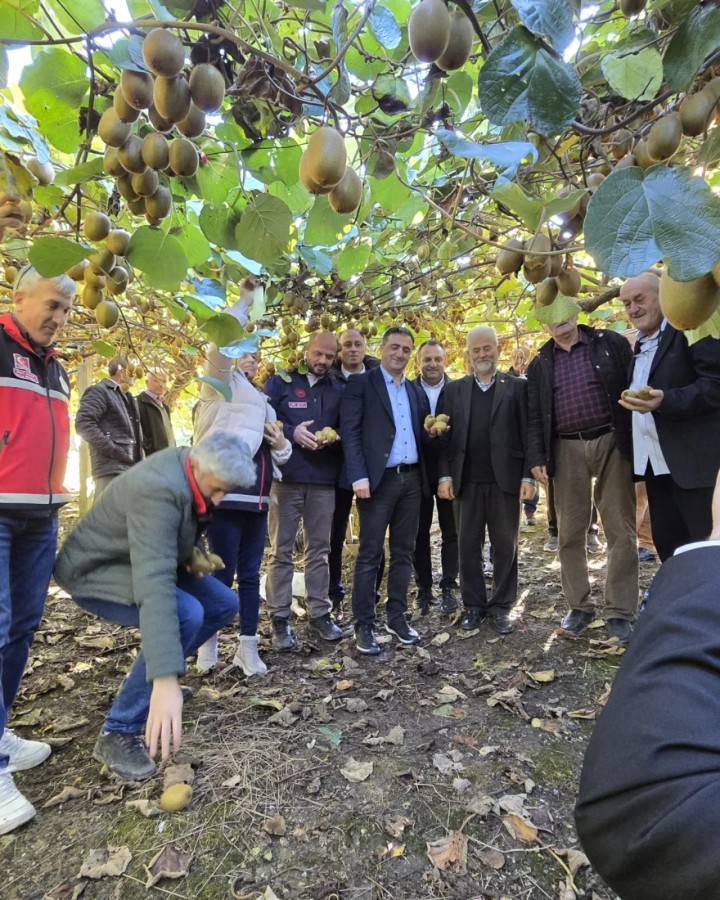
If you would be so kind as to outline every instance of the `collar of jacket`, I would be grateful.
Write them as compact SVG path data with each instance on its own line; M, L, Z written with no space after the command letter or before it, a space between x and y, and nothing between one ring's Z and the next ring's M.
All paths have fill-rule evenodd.
M56 346L54 343L45 347L37 348L12 313L7 313L0 316L0 324L11 338L21 346L40 358L44 359L57 356Z
M207 504L203 496L200 491L190 465L190 456L188 452L185 461L185 469L192 496L193 509L198 516L203 516L207 514Z

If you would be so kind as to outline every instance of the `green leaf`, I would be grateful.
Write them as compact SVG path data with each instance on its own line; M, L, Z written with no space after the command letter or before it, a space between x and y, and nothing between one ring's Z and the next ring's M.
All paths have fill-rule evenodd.
M686 89L690 84L695 74L706 57L720 46L720 8L708 5L704 6L697 5L691 12L687 19L678 29L670 43L664 57L664 74L670 90L677 91Z
M176 290L187 275L188 261L181 243L177 238L162 231L148 226L141 226L131 237L126 253L126 258L131 265L144 273L147 282L150 286L167 290Z
M103 340L93 341L93 347L97 354L109 359L116 355L117 351L116 347Z
M501 125L526 120L533 129L543 135L560 134L578 113L582 91L577 75L572 67L553 58L523 26L517 26L493 50L480 71L478 85L482 110L492 124Z
M277 261L286 249L290 239L290 228L293 218L292 212L283 201L276 197L266 194L259 194L245 209L235 231L235 235L238 249L244 255L265 265L270 265Z
M526 28L535 34L548 37L557 50L562 51L571 43L575 35L575 30L573 24L573 6L565 0L511 0L512 4L518 12Z
M242 326L234 316L226 313L219 313L204 321L200 329L208 338L211 342L215 343L218 347L226 346L240 339L244 334L244 330Z
M559 293L551 305L545 306L536 305L534 312L536 320L542 324L550 324L562 322L578 314L580 309L576 302L571 298Z
M298 249L299 254L307 264L309 269L316 274L323 276L329 275L333 267L333 262L330 256L320 250L311 247L299 246Z
M218 206L210 204L204 205L199 217L199 224L204 234L210 242L226 249L232 250L237 248L235 237L235 229L240 220L240 216L233 210L225 206Z
M19 82L24 96L26 110L37 119L39 128L50 143L63 152L74 152L79 144L78 109L86 95L88 86L85 63L65 49L56 47L42 49L30 65L24 68Z
M97 157L89 161L68 169L59 171L55 178L54 184L61 186L69 186L84 183L94 178L103 173L104 169L103 161L102 157Z
M658 165L644 171L637 167L630 167L613 173L601 183L591 199L584 225L586 249L594 258L599 268L610 276L635 276L662 258L668 258L668 273L677 281L688 281L707 273L716 264L720 242L720 200L702 179L692 177L686 170Z
M47 5L67 33L71 35L78 35L90 31L104 22L106 17L101 0L72 0L71 4L63 0L47 0Z
M43 277L51 278L62 274L93 252L93 248L87 245L80 244L62 237L48 237L35 238L28 254L29 261Z
M47 143L37 129L37 124L31 116L23 116L8 106L9 105L0 106L0 128L6 132L11 137L19 139L22 145L31 145L40 162L49 162L49 149Z
M337 271L338 275L341 279L345 280L356 274L363 272L366 267L372 251L372 246L370 240L366 238L347 245L340 254L337 260Z
M506 182L494 188L491 194L496 201L506 206L521 217L528 230L534 231L543 223L549 221L552 217L571 210L588 191L584 189L577 190L564 197L534 199L529 197L517 184Z
M31 20L37 14L39 7L39 0L4 0L0 7L0 39L31 40L38 40L44 37L43 31Z
M696 329L688 330L684 332L685 337L690 345L706 337L720 338L720 310L716 310L709 319Z
M202 199L211 203L220 204L224 202L230 193L238 187L240 181L238 169L238 161L234 152L222 152L207 156L207 163L200 166L197 171L196 176L197 182L201 192Z
M330 246L336 244L341 236L348 217L337 214L329 205L327 196L316 196L314 204L307 217L303 238L305 243L312 245Z
M714 128L709 133L709 135L702 145L698 153L698 159L701 163L710 164L720 159L720 128Z
M324 11L325 9L327 0L286 0L286 4L291 7L295 7L306 10L313 11Z
M186 224L178 231L173 233L179 242L187 259L189 267L195 267L200 265L210 257L212 251L209 243L207 239L200 229L191 224Z
M226 402L231 402L232 398L232 391L228 384L218 379L206 376L198 376L196 380L209 385L219 393L223 397Z
M0 90L5 89L8 85L8 79L9 63L7 49L5 46L0 46Z
M624 51L605 55L601 62L601 68L611 88L622 97L632 100L647 100L655 96L663 80L663 70L662 57L654 47L646 47L637 51Z
M401 30L394 16L390 10L384 7L376 6L370 16L370 24L374 35L380 45L387 49L393 49L399 45L401 38Z
M530 156L533 162L537 160L538 156L537 149L528 142L514 142L479 144L461 137L453 131L441 128L436 131L436 135L443 145L454 155L464 159L486 159L501 170L511 169L515 170L522 160Z

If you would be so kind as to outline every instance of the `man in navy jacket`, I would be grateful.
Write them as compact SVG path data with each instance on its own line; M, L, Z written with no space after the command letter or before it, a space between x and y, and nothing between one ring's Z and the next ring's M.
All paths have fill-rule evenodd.
M292 455L283 468L282 481L273 482L271 496L275 502L271 504L268 521L271 549L266 591L273 624L273 646L278 650L290 650L296 645L290 623L293 569L292 553L299 523L303 522L305 549L304 569L307 604L311 629L323 640L339 640L343 632L332 621L330 613L328 556L337 482L342 459L340 447L318 443L314 434L325 427L339 429L340 403L343 387L329 373L337 351L337 340L331 332L319 332L312 335L305 349L306 375L299 372L276 374L267 380L265 390L288 439L293 445Z
M380 649L374 635L376 574L382 556L385 534L389 527L390 562L387 585L387 630L405 644L417 643L419 636L407 623L407 593L412 570L412 561L423 489L427 490L427 478L421 447L426 436L423 424L430 408L427 396L419 386L405 379L404 371L413 351L413 337L406 328L392 327L383 334L380 367L348 380L342 400L342 432L348 479L356 496L360 522L360 541L354 576L352 601L357 649L363 654L378 654Z

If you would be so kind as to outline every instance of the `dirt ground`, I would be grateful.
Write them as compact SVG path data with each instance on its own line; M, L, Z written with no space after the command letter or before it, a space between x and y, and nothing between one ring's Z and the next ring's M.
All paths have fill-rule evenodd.
M134 800L157 800L163 788L163 772L144 785L123 785L91 759L92 746L109 703L137 648L137 634L102 623L80 612L61 592L53 588L12 722L20 734L40 736L54 744L54 753L44 766L18 776L18 784L39 810L35 822L0 840L2 898L113 898L156 897L306 900L501 900L611 900L615 897L578 855L572 812L584 748L621 659L621 649L607 638L600 621L577 640L555 634L563 609L556 555L542 551L546 528L540 523L521 532L520 591L515 633L502 639L486 626L468 635L436 610L413 622L424 638L418 647L405 648L387 639L378 658L357 657L350 640L323 646L313 644L301 619L296 624L301 649L291 654L263 653L270 670L266 678L248 680L231 665L236 639L229 631L221 637L221 666L207 678L189 672L186 682L195 692L185 711L186 733L180 761L192 765L193 801L183 812L144 817ZM77 878L91 851L126 848L111 858L116 875ZM147 889L148 866L162 850L169 871L188 872ZM605 558L590 559L595 594L601 600ZM641 566L641 587L647 587L656 567ZM260 642L269 648L269 622L263 619Z

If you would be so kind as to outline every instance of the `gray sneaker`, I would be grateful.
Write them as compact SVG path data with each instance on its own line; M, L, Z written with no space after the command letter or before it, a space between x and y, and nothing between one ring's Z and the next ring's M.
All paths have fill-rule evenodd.
M272 620L273 633L272 640L273 649L284 652L294 649L296 645L296 641L288 618L278 616L274 616Z
M547 552L557 552L559 545L558 541L558 537L554 535L550 535L543 547L543 550Z
M143 781L154 775L157 770L157 766L148 753L143 739L140 734L132 734L117 732L110 732L105 734L101 733L98 738L92 756L98 761L102 763L126 781Z

